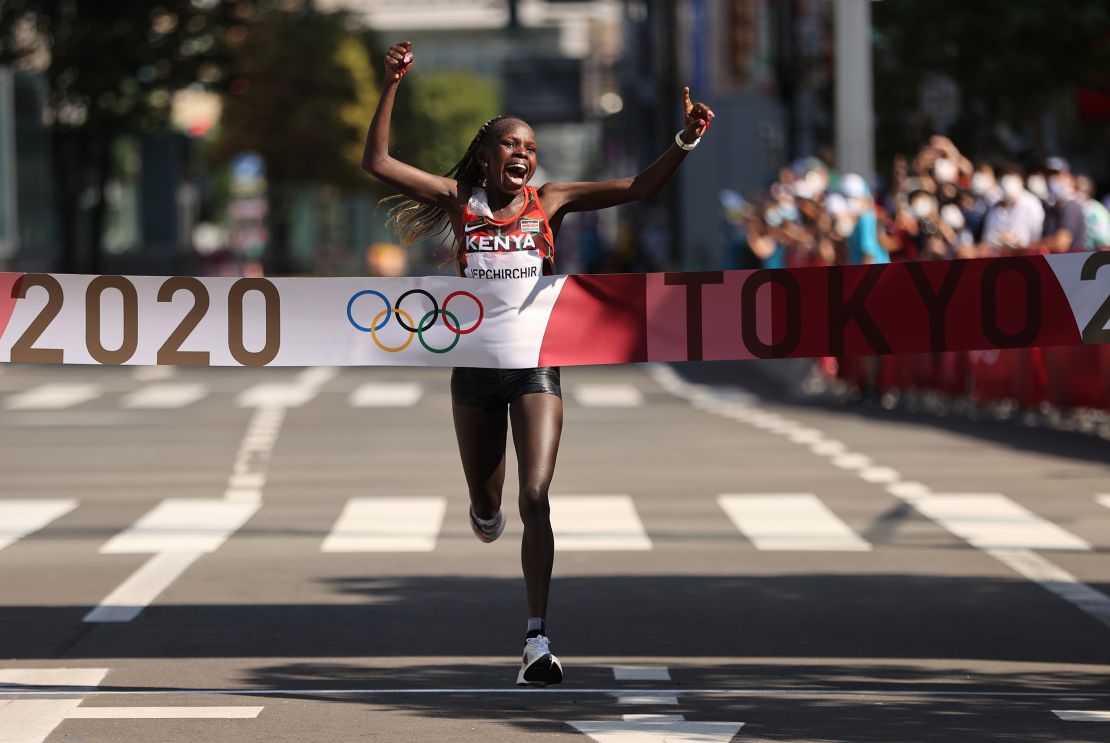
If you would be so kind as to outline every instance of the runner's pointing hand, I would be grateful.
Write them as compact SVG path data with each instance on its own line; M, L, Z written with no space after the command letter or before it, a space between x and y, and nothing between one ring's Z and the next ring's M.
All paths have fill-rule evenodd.
M411 50L413 45L409 40L391 46L385 55L386 77L387 82L397 82L408 72L415 57Z
M690 90L687 85L682 91L685 122L685 127L680 137L685 143L689 144L705 134L709 127L711 120L716 116L703 102L691 103Z

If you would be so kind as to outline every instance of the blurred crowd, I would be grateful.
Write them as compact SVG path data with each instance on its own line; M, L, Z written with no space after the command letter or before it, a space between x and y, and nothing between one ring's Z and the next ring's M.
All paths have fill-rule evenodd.
M1073 172L1065 159L1051 156L1039 167L1027 171L1012 162L969 159L947 137L935 136L910 159L898 156L886 181L875 188L858 174L835 172L819 159L809 157L781 170L778 179L760 199L751 202L732 190L720 194L729 244L728 249L741 268L778 268L838 264L882 263L894 260L927 260L1109 249L1110 245L1110 199L1098 201L1091 177Z

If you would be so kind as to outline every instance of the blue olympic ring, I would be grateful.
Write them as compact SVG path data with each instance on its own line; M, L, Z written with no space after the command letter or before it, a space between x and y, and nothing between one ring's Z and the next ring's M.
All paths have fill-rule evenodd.
M393 313L393 309L389 300L381 293L375 290L368 289L360 291L353 295L349 301L346 310L348 319L352 325L363 332L381 331L388 322ZM384 319L377 325L372 328L363 326L356 322L352 313L352 308L355 300L361 296L367 294L371 294L376 296L382 300L386 308Z

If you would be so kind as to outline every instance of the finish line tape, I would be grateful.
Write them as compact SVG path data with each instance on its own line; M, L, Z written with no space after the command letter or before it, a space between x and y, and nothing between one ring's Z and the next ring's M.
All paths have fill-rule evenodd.
M202 278L0 273L0 361L17 363L236 366L455 366L515 368L640 362L866 355L1110 343L1110 252L774 270L556 276L533 280L478 280L449 277L395 278Z

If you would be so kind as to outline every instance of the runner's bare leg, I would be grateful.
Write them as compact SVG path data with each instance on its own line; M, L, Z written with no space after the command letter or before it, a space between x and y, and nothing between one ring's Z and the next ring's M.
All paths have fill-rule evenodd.
M490 411L479 408L453 404L453 417L462 463L471 501L478 517L487 520L495 516L501 505L505 471L507 420L505 407Z

